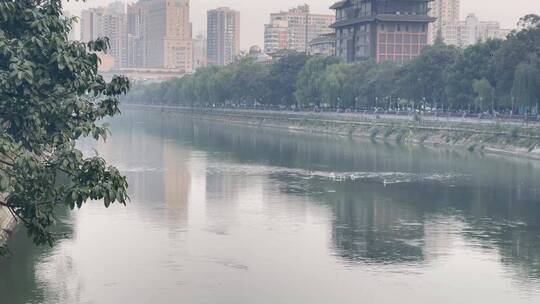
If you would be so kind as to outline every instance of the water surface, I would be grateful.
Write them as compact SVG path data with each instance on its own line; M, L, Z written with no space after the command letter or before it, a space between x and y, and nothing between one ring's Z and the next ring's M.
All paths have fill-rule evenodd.
M106 209L99 203L88 204L82 210L63 214L61 227L72 234L53 248L34 248L21 231L10 241L14 257L0 265L0 303L363 303L540 303L540 167L538 163L485 156L452 150L415 147L217 124L166 114L127 111L112 123L113 137L106 143L81 143L86 152L95 147L109 162L119 167L129 179L132 202L126 207L116 206Z

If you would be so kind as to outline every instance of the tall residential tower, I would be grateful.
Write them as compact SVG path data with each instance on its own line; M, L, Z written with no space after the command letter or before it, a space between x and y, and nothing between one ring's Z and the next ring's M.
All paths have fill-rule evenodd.
M464 48L479 42L488 40L489 39L505 39L511 30L507 29L501 29L499 22L493 21L481 21L473 14L469 14L464 21L454 22L455 23L445 25L442 30L442 35L443 39L446 44L452 45Z
M240 52L240 13L227 7L223 7L207 11L207 49L208 65L226 65L232 63L239 54Z
M192 26L190 22L190 0L140 0L128 8L128 29L129 43L132 48L133 53L129 55L129 61L134 65L138 67L151 68L172 69L182 71L187 73L191 72L193 68L192 57Z
M442 35L445 26L457 23L460 17L460 0L433 0L430 4L430 8L429 15L437 19L430 25L430 29L429 33L430 37L430 43L434 42L438 35Z
M126 67L128 59L127 30L127 17L124 3L119 1L111 3L108 7L95 8L84 10L81 14L81 41L86 42L93 40L100 37L109 37L110 48L106 55L102 54L102 60L109 58L112 62L111 68L117 69Z
M269 23L265 25L264 48L266 53L272 53L282 49L294 50L299 52L303 52L307 51L311 41L321 35L333 32L333 29L329 27L336 20L334 15L311 14L309 5L304 5L293 8L289 10L271 14Z
M199 68L204 67L207 65L207 41L206 37L201 34L200 34L193 38L193 70L195 70Z
M80 41L86 43L95 39L103 36L102 19L105 9L106 8L92 8L81 11L80 30Z

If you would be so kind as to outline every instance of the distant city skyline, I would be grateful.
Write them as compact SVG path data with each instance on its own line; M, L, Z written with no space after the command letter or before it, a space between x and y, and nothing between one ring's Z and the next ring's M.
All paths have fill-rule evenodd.
M206 15L208 10L224 6L240 11L242 17L241 34L241 49L247 49L253 45L264 46L264 24L268 22L269 14L281 10L287 10L292 7L306 3L310 5L313 13L322 13L327 14L332 12L329 8L336 0L301 0L297 1L283 0L261 1L233 0L192 0L191 5L191 20L193 24L193 32L194 36L200 33L206 34ZM461 0L460 19L464 19L469 13L474 13L480 20L499 21L502 28L514 28L519 18L530 13L540 13L540 0L513 0L510 5L505 1L497 2L490 0ZM79 16L81 9L106 5L116 0L89 0L85 3L69 1L64 7L75 15ZM136 0L122 0L128 3L136 2Z

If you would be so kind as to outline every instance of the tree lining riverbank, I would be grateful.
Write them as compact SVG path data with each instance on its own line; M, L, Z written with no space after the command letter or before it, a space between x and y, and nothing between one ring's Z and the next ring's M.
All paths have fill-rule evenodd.
M493 121L489 123L480 120L464 119L435 118L425 119L420 116L412 114L408 116L382 115L355 113L325 113L226 109L210 108L198 108L170 106L159 106L124 104L123 108L127 110L140 110L161 112L166 114L179 115L175 119L186 117L218 122L228 124L236 124L262 128L275 128L312 133L365 138L401 144L417 144L439 146L451 146L473 152L488 153L540 160L540 128L535 124L520 123L513 121Z
M372 110L452 112L467 115L483 113L513 116L517 113L537 118L540 101L540 15L528 15L521 19L518 30L511 33L506 40L491 40L480 42L465 49L461 49L438 42L424 49L419 56L400 66L391 62L376 62L371 60L349 63L334 57L310 56L303 53L292 53L266 65L258 64L249 56L239 58L236 62L225 66L211 66L199 69L193 74L160 83L138 82L124 100L131 103L144 103L154 102L159 104L209 107L277 107L285 109L323 109L327 108L355 110Z

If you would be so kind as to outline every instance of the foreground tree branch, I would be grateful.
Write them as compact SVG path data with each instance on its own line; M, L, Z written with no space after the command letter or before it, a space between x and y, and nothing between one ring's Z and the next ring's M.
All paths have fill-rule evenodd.
M88 158L74 146L77 139L90 136L97 140L105 140L109 132L107 127L99 124L100 119L120 114L118 97L129 90L129 80L122 76L115 76L108 84L98 72L98 53L107 51L109 44L107 37L86 44L67 40L75 19L63 17L61 0L0 0L0 123L0 191L4 198L0 206L7 208L25 227L36 244L53 244L58 235L49 231L55 223L57 208L81 208L84 203L90 200L102 200L106 207L115 202L125 204L128 200L126 179L116 168L108 166L105 160L97 156Z

